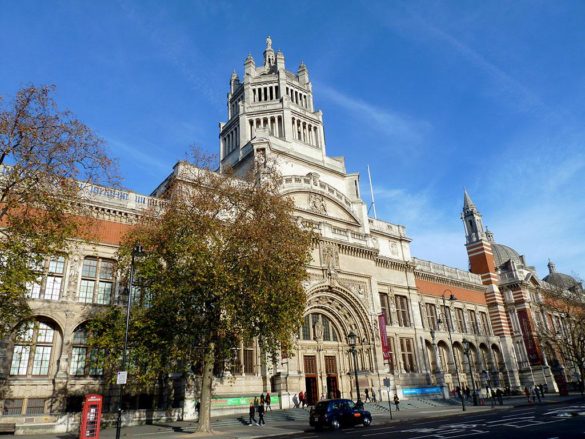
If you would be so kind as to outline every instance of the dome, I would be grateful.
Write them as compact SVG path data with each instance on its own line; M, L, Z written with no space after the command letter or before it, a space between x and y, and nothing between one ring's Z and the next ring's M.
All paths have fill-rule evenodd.
M495 262L496 267L499 267L504 264L510 260L514 262L518 265L524 265L524 264L518 252L511 248L505 245L492 242L491 244Z
M562 273L557 272L555 264L549 260L548 266L549 270L549 274L543 278L544 281L557 287L565 289L571 289L577 287L580 289L581 285L576 279L569 275Z

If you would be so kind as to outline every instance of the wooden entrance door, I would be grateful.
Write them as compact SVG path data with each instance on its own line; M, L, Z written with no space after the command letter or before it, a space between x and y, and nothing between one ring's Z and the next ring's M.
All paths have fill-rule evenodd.
M336 356L325 356L325 366L327 378L326 380L327 388L327 397L331 399L338 397L338 384L337 373Z
M305 386L306 391L305 392L306 396L305 397L308 405L314 405L319 397L318 393L317 378L317 372L316 357L313 355L305 355L304 358Z

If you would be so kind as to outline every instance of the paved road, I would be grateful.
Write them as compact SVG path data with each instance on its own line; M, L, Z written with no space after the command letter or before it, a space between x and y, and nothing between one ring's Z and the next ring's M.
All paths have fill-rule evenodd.
M359 427L343 429L336 432L323 431L318 433L307 428L304 433L290 435L268 436L272 438L305 438L336 437L374 439L392 438L409 439L445 439L474 437L496 437L500 439L512 438L516 439L520 437L534 439L568 439L585 438L585 404L559 404L552 406L536 406L522 407L479 414L478 413L427 420L414 420L384 425L373 425L368 428Z

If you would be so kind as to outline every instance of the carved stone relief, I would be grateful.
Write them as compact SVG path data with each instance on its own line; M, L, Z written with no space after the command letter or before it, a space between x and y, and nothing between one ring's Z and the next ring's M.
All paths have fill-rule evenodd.
M321 214L325 214L327 213L327 209L324 197L322 195L314 193L309 193L309 208L310 210Z

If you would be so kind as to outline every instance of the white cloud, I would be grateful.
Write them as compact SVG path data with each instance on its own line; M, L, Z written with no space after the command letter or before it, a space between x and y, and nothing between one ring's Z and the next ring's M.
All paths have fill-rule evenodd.
M428 122L419 120L404 114L393 111L386 107L380 107L344 93L334 88L322 83L318 83L315 87L319 89L319 97L329 101L338 106L351 113L353 117L359 118L360 120L386 137L384 141L391 140L412 145L416 145L421 143L431 127Z

